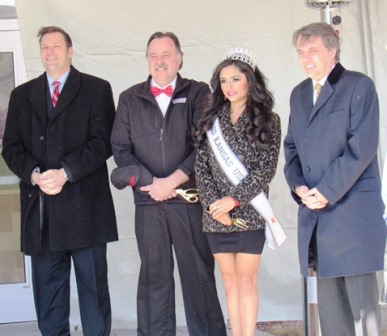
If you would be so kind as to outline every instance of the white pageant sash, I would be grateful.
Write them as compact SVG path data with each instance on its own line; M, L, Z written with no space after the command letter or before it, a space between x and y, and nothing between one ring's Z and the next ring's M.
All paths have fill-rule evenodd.
M222 169L235 187L242 179L248 175L248 172L224 139L220 126L218 117L217 117L211 130L207 132L207 137L216 158ZM264 219L266 223L265 228L265 235L268 245L272 250L279 246L287 239L286 234L279 222L263 190L259 195L254 198L250 203L255 209Z

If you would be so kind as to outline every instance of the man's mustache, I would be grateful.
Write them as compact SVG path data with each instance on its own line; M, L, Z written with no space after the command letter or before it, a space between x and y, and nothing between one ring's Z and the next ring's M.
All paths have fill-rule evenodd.
M159 64L156 64L156 70L165 70L167 69L167 65L163 63Z

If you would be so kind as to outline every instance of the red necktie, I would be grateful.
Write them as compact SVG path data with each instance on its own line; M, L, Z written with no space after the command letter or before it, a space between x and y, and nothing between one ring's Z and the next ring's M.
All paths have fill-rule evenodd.
M53 93L51 98L53 106L54 107L56 106L59 96L59 88L60 82L58 81L54 81L52 84L54 87Z
M164 93L168 96L171 97L173 92L173 87L170 85L163 89L153 86L151 86L150 90L153 95L156 96L161 95L159 94Z

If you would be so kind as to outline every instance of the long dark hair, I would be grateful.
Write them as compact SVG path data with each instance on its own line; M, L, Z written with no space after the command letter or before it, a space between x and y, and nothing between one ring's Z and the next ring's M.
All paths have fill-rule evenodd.
M271 134L275 121L272 111L274 104L274 98L272 94L268 89L266 85L266 79L256 66L254 70L249 64L239 60L226 59L219 64L214 71L210 83L213 92L208 96L202 116L198 122L194 134L194 142L197 147L201 146L206 138L206 132L211 129L215 120L222 110L225 104L231 104L225 98L221 88L220 79L220 73L223 68L234 64L241 72L245 74L249 85L249 90L246 104L247 120L244 126L244 132L248 139L252 140L257 146L265 146L269 143Z

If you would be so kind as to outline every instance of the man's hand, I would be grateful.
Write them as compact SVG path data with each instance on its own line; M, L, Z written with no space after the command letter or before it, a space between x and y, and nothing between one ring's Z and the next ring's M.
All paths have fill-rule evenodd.
M294 190L297 195L301 198L302 203L310 209L313 210L321 209L326 207L328 203L328 200L315 188L310 189L306 186L299 186L294 189Z
M48 195L55 195L61 192L64 184L68 181L65 176L64 168L60 169L52 169L40 174L34 171L31 176L31 182L39 186L42 192Z
M168 182L168 178L154 178L152 184L145 186L144 186L140 188L141 191L148 192L149 196L156 201L162 201L170 199L176 197L176 193L174 192L175 188L172 184Z
M163 178L158 178L154 177L152 184L141 187L140 190L144 192L148 192L149 196L156 201L162 201L170 199L176 197L177 195L175 191L176 188L189 180L188 176L182 171L178 168L176 171L167 177Z

